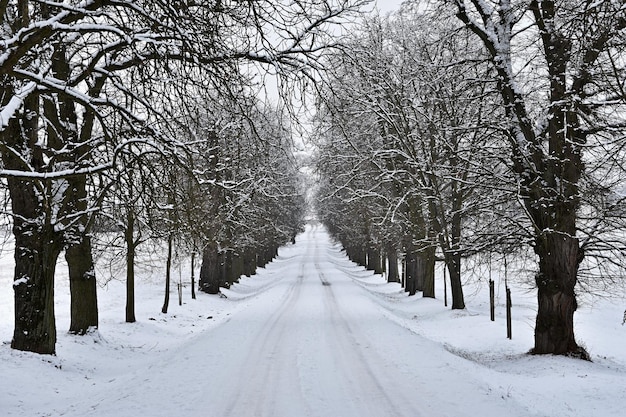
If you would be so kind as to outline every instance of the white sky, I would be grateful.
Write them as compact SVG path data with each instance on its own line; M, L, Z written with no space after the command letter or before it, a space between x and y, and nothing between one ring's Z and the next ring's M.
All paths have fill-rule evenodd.
M404 0L374 0L373 3L369 4L366 10L373 10L373 8L377 8L382 16L386 14L394 11L398 9ZM264 79L264 83L266 90L263 94L271 97L274 102L278 102L277 84L276 80L274 76L266 76Z
M387 13L398 9L403 0L375 0L375 3L382 15L386 14Z

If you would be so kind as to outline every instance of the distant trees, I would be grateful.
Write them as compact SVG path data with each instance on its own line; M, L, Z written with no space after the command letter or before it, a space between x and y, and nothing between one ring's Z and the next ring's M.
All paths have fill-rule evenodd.
M328 86L320 103L319 124L321 147L318 165L325 186L322 190L320 211L339 240L345 240L328 209L335 214L337 205L351 207L359 213L346 228L356 235L355 241L369 241L374 234L387 237L377 245L394 258L397 250L405 254L406 290L412 295L421 290L424 296L434 297L434 270L437 247L441 252L450 276L454 309L465 308L461 282L461 258L475 252L478 245L488 245L487 237L475 233L481 226L480 215L495 201L482 199L489 188L497 188L490 173L501 171L506 177L506 169L492 151L498 147L499 137L485 120L493 115L492 94L486 89L484 81L489 69L481 63L480 51L473 50L467 36L422 13L408 10L385 19L373 18L364 24L362 34L356 37L347 49L333 58L332 65L337 70L329 75ZM354 220L364 224L360 229L353 226Z
M198 130L211 137L210 150L204 155L208 156L204 165L203 182L202 186L211 197L204 209L205 217L203 235L199 238L203 257L199 280L200 290L214 294L218 292L220 287L227 287L238 280L240 276L253 274L257 266L262 267L276 256L278 247L292 239L302 228L304 208L303 191L298 182L298 171L292 155L291 131L282 122L282 116L273 109L251 99L249 108L241 108L242 114L232 113L227 117L206 115Z
M320 50L329 44L326 29L360 6L360 1L295 1L290 9L268 1L235 3L142 1L120 2L93 0L77 3L34 0L11 0L0 3L0 18L3 49L0 59L0 152L2 159L1 176L7 179L15 240L15 296L16 318L12 348L53 354L56 337L54 322L53 285L56 260L64 249L70 268L72 304L71 331L80 334L97 325L95 278L89 255L91 220L116 176L104 174L114 169L124 170L124 155L134 151L160 153L169 163L186 163L190 146L209 138L185 136L191 143L178 139L186 120L183 116L199 93L209 91L215 96L235 97L250 86L251 75L273 66L279 74L309 77L317 62Z

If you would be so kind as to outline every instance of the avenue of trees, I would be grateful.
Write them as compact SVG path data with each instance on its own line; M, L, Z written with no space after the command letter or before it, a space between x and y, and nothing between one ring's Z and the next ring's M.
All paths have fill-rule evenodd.
M82 334L98 325L96 281L91 244L95 229L122 234L127 252L128 296L126 321L134 321L133 293L134 257L138 245L151 236L168 242L168 278L173 245L187 245L190 252L202 253L201 288L214 293L216 284L235 280L233 271L252 274L251 262L264 265L275 253L276 247L292 238L302 224L302 193L295 177L297 170L290 157L290 126L280 113L257 97L264 74L275 74L286 91L313 76L322 49L331 45L328 30L360 7L360 0L297 0L286 5L280 2L86 0L82 1L4 0L0 2L0 29L2 36L0 55L0 176L4 179L10 201L8 211L15 243L15 324L12 348L42 353L55 353L54 280L57 259L63 252L70 270L71 333ZM162 310L167 311L167 297Z
M319 89L315 136L317 143L318 214L354 261L378 271L387 263L389 280L398 280L397 257L403 256L407 291L434 298L434 261L443 260L450 280L454 309L465 308L462 284L462 259L473 255L506 254L532 248L537 260L535 282L539 293L533 353L570 354L586 358L586 353L575 341L573 316L577 306L576 292L610 288L623 275L625 248L624 222L626 119L625 69L626 7L623 2L574 0L541 1L529 0L405 1L400 11L387 17L372 17L359 26L345 48L328 58L329 71Z
M626 4L615 0L407 0L395 14L355 19L368 0L225 1L161 0L0 0L0 177L7 196L5 212L15 241L15 323L12 348L47 354L55 353L54 278L58 259L63 253L69 269L71 304L70 332L81 335L98 326L97 286L94 265L94 240L119 242L126 260L126 321L134 322L134 280L137 249L149 239L162 243L166 268L163 313L167 313L174 247L201 264L197 288L213 294L270 261L302 228L306 203L292 144L296 110L285 103L309 97L307 87L316 90L316 113L312 120L317 194L315 211L352 260L403 284L408 294L435 297L435 264L442 261L449 278L453 309L465 309L463 267L467 257L496 259L529 251L534 254L538 305L533 352L587 356L575 340L574 321L578 292L610 291L623 274L626 257L626 152ZM268 81L275 80L282 99L277 105L266 98Z

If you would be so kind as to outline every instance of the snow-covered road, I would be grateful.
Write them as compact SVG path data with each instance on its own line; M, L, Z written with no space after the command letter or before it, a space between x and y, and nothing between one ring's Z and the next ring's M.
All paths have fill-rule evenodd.
M204 416L225 417L266 416L270 417L325 416L357 417L378 416L527 416L533 414L502 392L495 392L484 379L485 371L474 374L475 364L449 353L441 346L414 333L390 320L389 314L356 277L357 272L321 226L309 226L293 247L274 262L272 278L260 292L229 292L243 306L220 325L199 334L176 349L160 352L153 359L137 365L122 375L77 391L71 403L56 409L60 416Z

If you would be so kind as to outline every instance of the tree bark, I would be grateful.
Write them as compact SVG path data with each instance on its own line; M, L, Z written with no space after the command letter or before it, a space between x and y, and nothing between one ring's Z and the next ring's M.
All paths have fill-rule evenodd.
M70 333L83 335L87 333L90 328L98 328L97 288L92 253L91 240L89 236L85 234L79 242L71 245L66 249L65 257L68 265L70 286L71 303L70 310L71 312Z
M398 267L398 261L397 252L395 248L391 247L387 249L388 269L387 282L400 282Z
M232 254L231 280L231 284L238 282L240 278L243 273L244 268L243 263L243 255L237 254Z
M58 181L65 183L62 203L57 214L64 226L64 239L67 245L65 257L68 265L70 285L70 333L82 335L86 334L90 328L98 328L97 286L91 248L91 240L89 236L89 225L87 185L87 176L77 175ZM85 161L90 147L86 145L76 146L90 140L93 126L93 115L88 112L83 121L83 130L79 136L78 118L73 97L61 93L43 95L42 100L48 147L57 152L57 163L61 166L75 166ZM71 71L65 45L60 42L55 42L52 57L52 71L58 80L69 80ZM61 152L65 148L73 149L71 152Z
M63 210L68 219L66 222L76 222L65 230L64 237L67 246L65 256L68 267L70 287L70 313L71 317L69 332L75 334L84 335L92 328L98 328L97 282L92 252L91 238L89 234L89 220L87 212L88 208L86 185L87 180L85 176L78 176L65 180L68 182ZM76 219L71 219L76 215L80 216Z
M8 183L11 199L13 217L13 231L15 238L15 250L14 254L15 264L14 282L15 304L15 322L14 333L11 348L45 354L55 354L56 333L54 309L54 277L57 259L62 249L62 240L50 222L50 213L43 207L45 203L40 200L40 195L37 191L38 187L31 181L9 178ZM6 168L11 169L14 165L11 157L3 155Z
M449 272L450 284L452 299L452 309L465 309L464 297L461 278L461 255L457 253L446 253L445 258L446 266Z
M424 283L424 279L427 269L427 260L424 251L414 252L414 257L415 261L414 266L414 285L415 289L414 294L419 291L423 291Z
M259 248L257 249L256 258L256 267L259 268L264 268L267 264L269 262L266 258L267 250L264 248Z
M373 271L377 274L382 274L381 256L380 252L376 247L372 247L367 250L367 269Z
M410 297L416 294L417 290L416 276L417 274L417 262L416 253L412 251L407 251L405 259L405 290Z
M220 284L219 279L219 266L217 245L213 242L210 242L204 250L201 268L199 278L200 290L210 294L215 294L219 293Z
M44 354L55 354L56 333L54 306L54 278L56 263L62 248L60 241L49 224L43 225L33 224L16 216L14 220L15 250L15 270L14 281L15 303L15 323L13 339L11 345L14 349ZM22 204L28 205L35 202L27 202L17 196L12 198L13 214L22 215L27 209ZM22 189L26 183L22 181L9 180L9 186L13 194L20 193L15 191L15 187Z
M225 250L220 253L220 271L221 273L220 286L226 288L230 288L233 281L232 255L232 250Z
M70 333L82 335L86 334L90 328L98 328L98 323L97 283L92 252L91 238L89 234L89 217L87 213L88 207L86 186L87 180L85 176L77 176L66 180L68 184L64 201L64 215L68 217L67 223L75 222L64 232L64 239L67 246L65 256L68 265L71 305ZM78 214L77 220L72 218Z
M365 267L367 263L367 255L365 249L361 247L356 247L354 250L354 258L355 256L354 262L361 266Z
M256 252L250 248L244 250L243 255L243 260L244 274L249 277L255 274L256 260Z
M574 291L579 263L582 259L580 253L578 239L554 233L544 235L537 244L535 250L539 258L539 271L535 278L538 289L538 310L535 329L535 345L531 353L540 354L550 353L557 354L575 353L587 357L586 353L577 345L574 335L573 317L577 307L576 297Z
M400 273L401 277L401 287L405 289L406 292L407 283L406 285L407 270L406 255L404 256L401 262L401 269Z
M424 249L424 254L423 256L424 260L425 268L423 272L423 297L431 298L435 298L435 261L436 263L435 254L436 248L432 247Z

